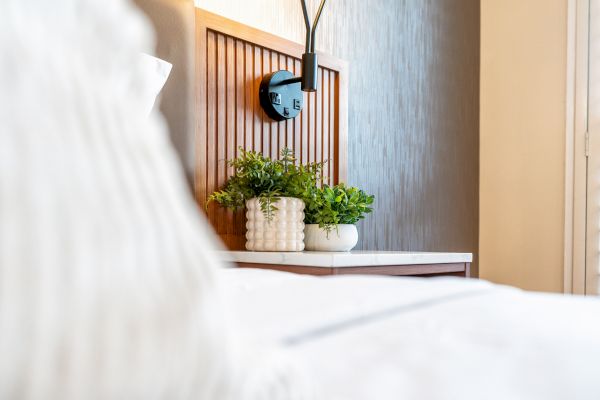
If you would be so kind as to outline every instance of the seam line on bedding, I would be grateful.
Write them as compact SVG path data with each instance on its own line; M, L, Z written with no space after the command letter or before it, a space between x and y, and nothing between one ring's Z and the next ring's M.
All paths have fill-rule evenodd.
M300 345L310 341L317 340L326 336L356 327L376 322L383 319L402 314L437 305L443 302L461 300L470 297L490 293L490 289L481 290L466 292L456 293L435 298L425 300L406 305L398 306L386 309L381 311L335 323L311 330L305 332L301 334L290 336L283 339L283 345L291 347Z

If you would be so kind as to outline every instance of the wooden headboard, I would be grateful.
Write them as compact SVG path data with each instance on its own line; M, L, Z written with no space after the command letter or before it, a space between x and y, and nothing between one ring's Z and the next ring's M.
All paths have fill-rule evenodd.
M293 149L297 160L302 163L328 160L323 174L326 181L334 184L346 180L347 170L347 113L348 73L347 62L319 52L319 87L317 92L304 95L304 108L298 118L280 122L273 121L263 112L258 99L258 87L263 76L273 71L286 69L299 76L303 46L293 42L247 26L200 9L196 9L196 113L197 117L196 136L196 163L194 181L196 199L203 209L208 195L222 187L232 171L225 161L237 156L239 147L249 150L256 150L274 158L286 147ZM245 216L243 212L233 213L212 204L207 211L208 219L229 249L243 249L245 242Z

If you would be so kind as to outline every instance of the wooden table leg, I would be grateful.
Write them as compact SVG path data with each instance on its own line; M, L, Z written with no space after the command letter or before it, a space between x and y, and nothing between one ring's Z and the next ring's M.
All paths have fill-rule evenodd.
M465 270L464 275L466 278L470 278L471 276L471 263L467 263L469 262L465 263Z

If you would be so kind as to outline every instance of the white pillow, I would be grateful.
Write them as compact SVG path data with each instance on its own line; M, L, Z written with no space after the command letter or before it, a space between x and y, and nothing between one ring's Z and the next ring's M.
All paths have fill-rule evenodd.
M153 108L157 97L164 86L168 78L173 65L159 58L143 53L142 52L140 60L140 68L147 82L147 93L144 97L142 104L146 115L149 115Z

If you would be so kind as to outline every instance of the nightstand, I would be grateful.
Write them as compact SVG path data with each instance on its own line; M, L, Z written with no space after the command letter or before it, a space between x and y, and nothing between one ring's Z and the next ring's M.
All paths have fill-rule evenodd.
M269 252L227 251L221 253L225 261L231 262L242 268L256 268L269 269L311 275L345 275L350 274L373 275L408 276L435 276L444 275L470 277L470 266L472 259L472 253L399 252L393 251L362 251L340 252Z

